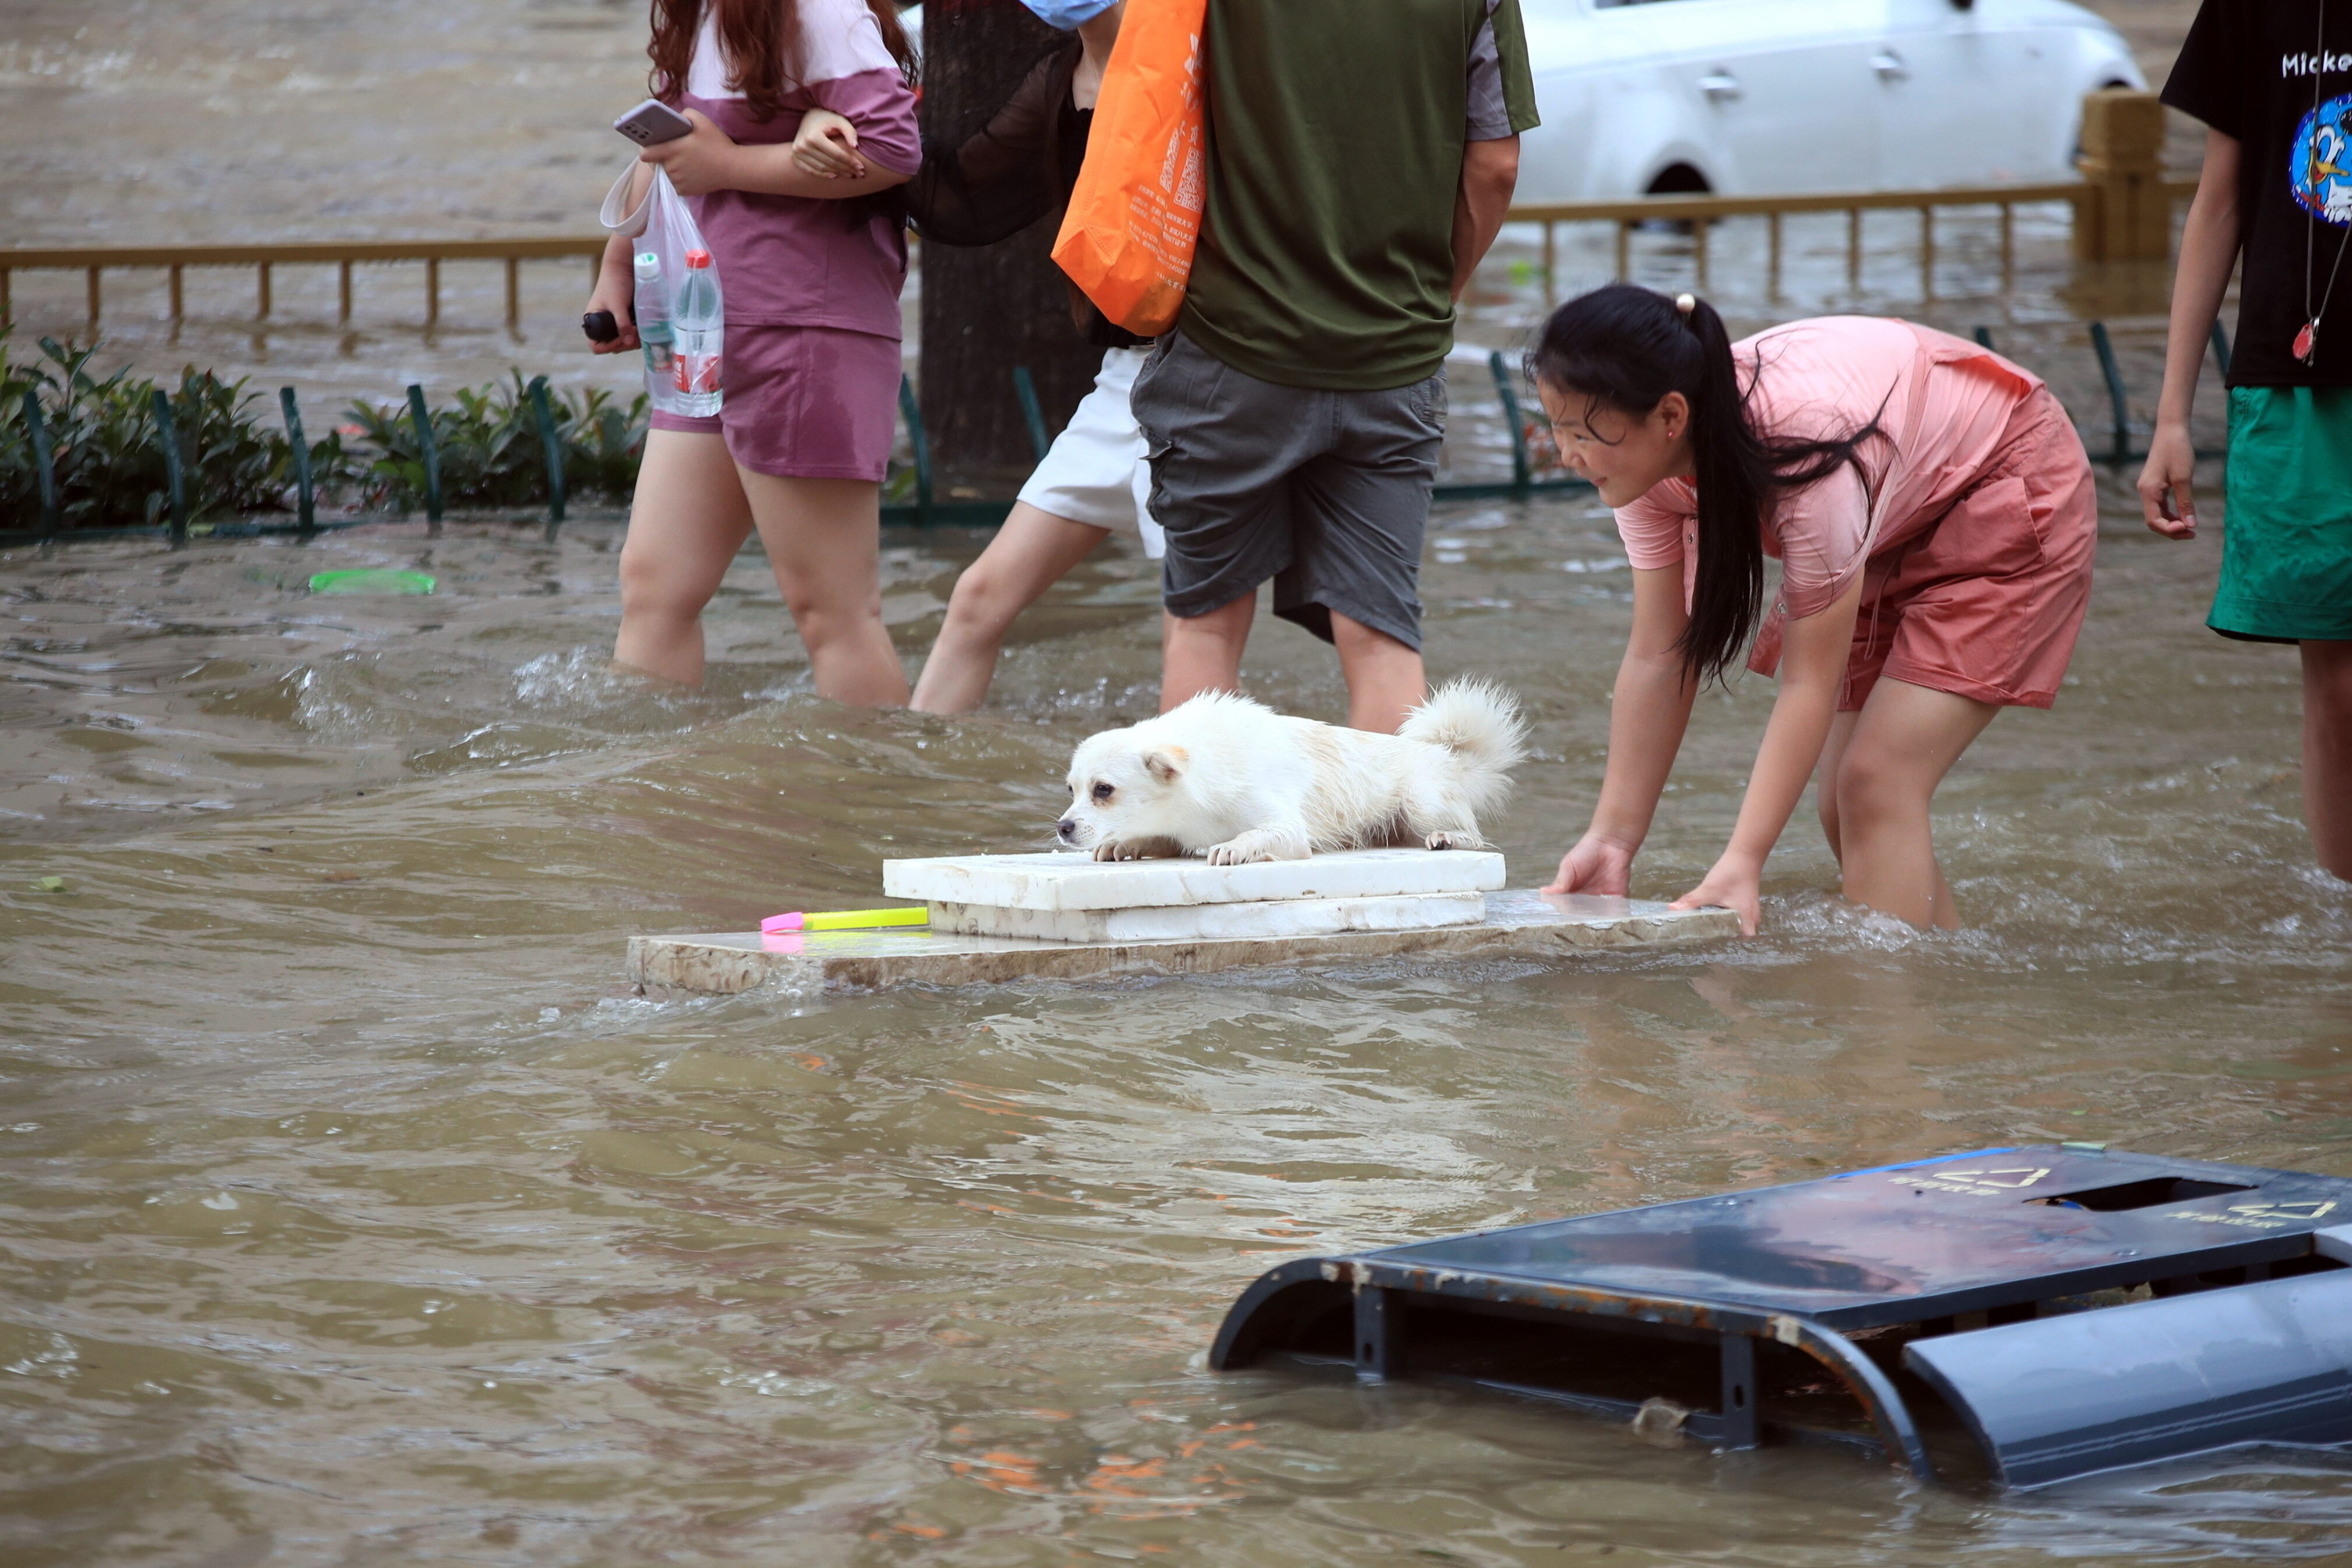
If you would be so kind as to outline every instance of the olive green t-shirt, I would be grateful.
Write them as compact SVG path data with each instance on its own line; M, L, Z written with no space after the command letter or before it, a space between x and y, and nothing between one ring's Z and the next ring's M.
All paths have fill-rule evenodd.
M1217 360L1266 382L1318 389L1374 390L1412 384L1435 373L1453 343L1452 232L1465 142L1512 136L1538 123L1517 0L1210 0L1206 27L1208 177L1206 209L1180 329Z

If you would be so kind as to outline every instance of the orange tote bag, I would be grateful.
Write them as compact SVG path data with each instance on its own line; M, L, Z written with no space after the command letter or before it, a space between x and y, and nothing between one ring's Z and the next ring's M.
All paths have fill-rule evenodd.
M1205 201L1205 124L1202 43L1207 0L1130 0L1101 86L1086 157L1053 252L1055 260L1108 319L1138 335L1157 336L1173 325L1181 308Z

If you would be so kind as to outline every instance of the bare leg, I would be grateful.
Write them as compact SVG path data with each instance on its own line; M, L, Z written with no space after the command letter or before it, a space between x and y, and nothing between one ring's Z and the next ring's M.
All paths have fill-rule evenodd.
M2303 792L2306 823L2319 863L2336 877L2352 882L2352 640L2306 640L2300 644L2304 681Z
M844 703L869 707L903 707L909 694L904 670L881 616L878 555L878 485L856 480L777 477L739 468L740 481L787 608L810 655L814 688L820 695Z
M1164 713L1203 692L1239 690L1239 668L1255 613L1256 596L1254 592L1198 617L1170 617L1164 624L1162 688L1160 710Z
M1391 637L1335 612L1330 615L1334 639L1349 695L1349 726L1358 730L1394 734L1411 710L1424 700L1427 694L1423 663L1421 653Z
M623 616L614 655L616 664L688 687L701 683L706 648L699 617L751 529L752 518L737 471L719 435L665 430L648 432L620 563Z
M1846 898L1916 925L1958 929L1958 914L1932 847L1928 810L1934 792L1948 770L1999 711L1999 706L1888 679L1878 680L1850 732L1836 775L1836 812Z
M1005 635L1015 617L1108 537L1109 531L1049 513L1026 502L1018 502L992 541L956 582L940 634L924 665L910 705L919 711L960 714L979 708L988 689Z
M1814 774L1817 809L1825 837L1834 856L1843 864L1835 783L1846 747L1850 742L1860 714L1857 710L1837 712Z

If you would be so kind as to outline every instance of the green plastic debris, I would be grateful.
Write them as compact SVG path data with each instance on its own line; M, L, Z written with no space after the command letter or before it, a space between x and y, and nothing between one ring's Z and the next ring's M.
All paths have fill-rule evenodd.
M46 876L36 880L33 884L34 889L47 892L62 892L67 890L67 883L63 878L56 876Z
M423 572L399 569L376 568L330 571L314 574L309 580L309 589L315 594L359 594L429 595L435 591L436 578Z

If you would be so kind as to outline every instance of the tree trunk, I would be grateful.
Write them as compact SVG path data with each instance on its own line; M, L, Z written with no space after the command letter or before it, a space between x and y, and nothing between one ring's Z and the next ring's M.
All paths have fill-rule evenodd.
M1034 464L1032 440L1013 384L1014 366L1030 369L1051 431L1059 431L1092 382L1101 353L1087 345L1071 321L1063 276L1049 257L1059 214L1003 242L990 247L920 246L920 403L943 497L957 489L1008 495ZM1013 0L930 0L924 5L922 128L927 143L954 147L983 126L1041 58L1067 38Z

